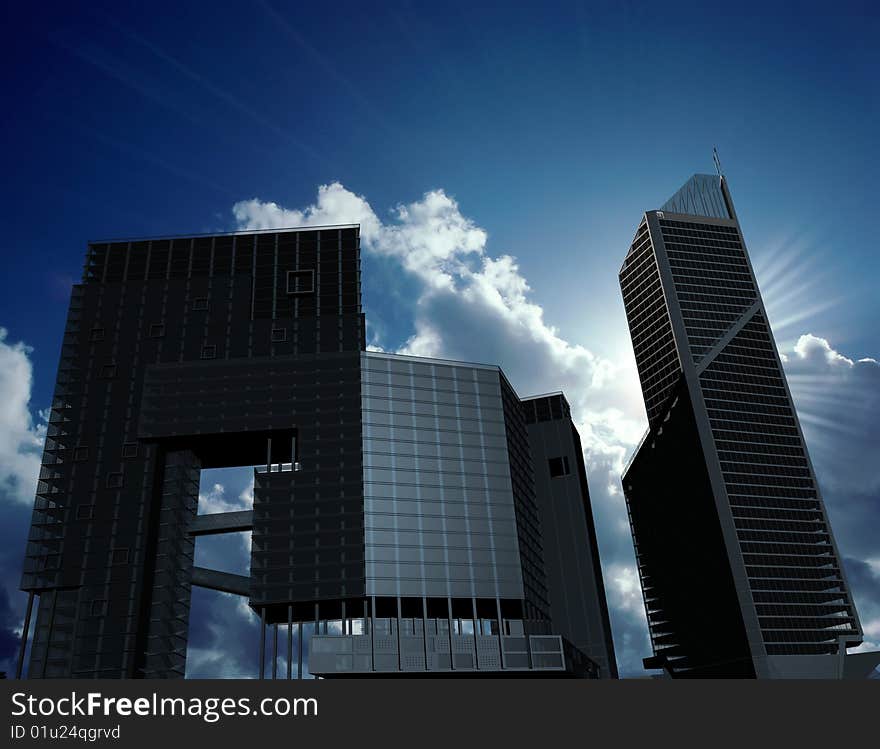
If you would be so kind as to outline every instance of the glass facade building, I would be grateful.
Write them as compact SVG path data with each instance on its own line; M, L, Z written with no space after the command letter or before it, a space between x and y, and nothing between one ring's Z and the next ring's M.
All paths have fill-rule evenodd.
M559 560L595 559L597 553L591 513L578 490L576 504L581 522L560 539L557 514L570 504L541 484L551 475L542 444L532 438L529 413L532 399L520 400L498 367L367 352L362 355L364 502L367 611L378 612L357 634L328 634L313 640L310 670L321 674L405 671L410 673L553 672L608 678L617 675L599 566L561 568ZM573 466L584 461L578 444L569 444ZM548 572L561 581L554 599L548 588ZM564 608L568 599L583 603L571 613ZM590 627L594 640L582 635Z
M722 176L694 175L662 208L645 214L619 274L650 427L624 473L623 481L654 652L647 664L664 667L675 676L840 677L847 648L862 642L860 625L726 182Z
M522 566L517 545L517 522L511 498L512 491L500 376L497 368L457 365L365 353L363 357L364 485L367 591L371 595L522 599L523 591Z
M579 492L582 526L544 546L556 499L540 496L548 463L535 457L526 408L498 367L366 352L360 296L359 228L347 226L90 243L82 281L73 291L22 580L37 613L28 671L30 677L117 678L175 678L184 676L193 585L245 596L261 622L260 675L272 676L402 674L552 674L587 677L615 676L607 616L604 633L583 638L584 619L606 609L598 566L567 569L566 590L584 605L568 611L553 603L547 574L559 592L559 559L592 559L596 554L591 515ZM197 498L202 469L253 466L253 510L199 515ZM195 540L201 535L252 532L250 573L241 576L194 565ZM568 458L582 470L582 456L569 444Z

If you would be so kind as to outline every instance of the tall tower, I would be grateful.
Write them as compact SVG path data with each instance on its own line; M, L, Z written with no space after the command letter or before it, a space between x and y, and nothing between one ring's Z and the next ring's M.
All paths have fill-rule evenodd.
M184 675L192 584L245 593L263 619L295 602L305 606L364 595L360 393L359 357L365 346L360 294L359 228L354 225L287 231L271 231L89 243L82 281L73 287L20 587L39 599L28 676L75 678L170 678ZM254 513L226 513L208 520L196 514L201 469L261 464L282 467L256 482ZM194 538L200 534L253 529L252 579L193 568ZM297 552L278 561L276 546L291 537L296 520Z
M619 276L649 423L648 430L623 474L623 483L654 654L645 667L664 667L674 677L839 677L846 649L861 642L861 630L725 177L696 174L658 210L645 212Z
M600 665L602 676L616 679L618 675L596 533L580 437L571 416L568 402L561 392L522 399L529 435L543 542L543 553L552 620L555 629Z

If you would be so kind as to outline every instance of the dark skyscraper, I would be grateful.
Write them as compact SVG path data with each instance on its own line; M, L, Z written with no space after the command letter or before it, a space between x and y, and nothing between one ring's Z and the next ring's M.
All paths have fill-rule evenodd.
M861 642L861 629L728 188L723 177L696 174L660 209L645 213L620 272L620 282L650 426L624 473L623 482L654 653L645 666L663 667L677 677L836 677L842 674L845 649Z
M366 352L360 296L359 232L355 226L90 243L82 282L73 288L21 586L39 600L28 672L29 677L171 678L185 675L192 585L243 595L262 622L261 664L271 650L272 675L320 674L511 672L610 676L616 673L577 432L552 447L577 474L576 487L547 489L544 473L552 470L542 442L534 462L528 411L497 367ZM198 515L198 490L202 469L254 466L254 510ZM194 566L195 539L201 535L252 531L250 575L237 575ZM579 524L564 536L555 530L556 505ZM549 546L542 522L554 533Z
M554 629L600 664L604 673L617 677L617 671L599 554L580 437L571 419L569 405L562 392L523 399L532 455L544 546L544 559Z

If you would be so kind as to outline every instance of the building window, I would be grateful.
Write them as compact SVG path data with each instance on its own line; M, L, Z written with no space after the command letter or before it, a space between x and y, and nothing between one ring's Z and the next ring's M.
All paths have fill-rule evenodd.
M111 563L113 565L127 564L129 560L129 548L118 548L112 550Z
M149 338L160 338L164 336L165 328L164 324L151 324L149 331Z
M192 309L195 310L208 310L208 298L206 297L194 298Z
M111 379L116 377L117 372L117 368L115 364L106 364L101 367L100 373L100 379Z
M283 342L287 340L287 328L273 328L271 332L271 342Z
M206 345L202 347L201 356L202 359L212 359L216 358L216 345Z
M43 571L57 569L59 565L60 554L44 554L36 558L36 565L37 571Z
M134 442L125 442L122 447L122 458L133 458L137 457L138 451L138 443Z
M123 473L119 472L116 472L107 474L107 480L106 482L107 488L121 488L123 485Z
M107 611L107 600L93 600L91 603L91 607L90 612L91 616L102 616L106 615Z
M100 341L104 340L105 336L105 332L104 328L99 327L91 328L90 337L90 341Z
M287 271L287 294L308 294L314 291L314 270Z
M76 518L79 520L91 519L93 516L93 505L77 505Z
M89 448L86 446L78 446L74 448L73 457L74 462L80 462L88 460L89 454Z
M550 475L552 477L561 477L570 473L569 461L567 456L562 456L548 459Z

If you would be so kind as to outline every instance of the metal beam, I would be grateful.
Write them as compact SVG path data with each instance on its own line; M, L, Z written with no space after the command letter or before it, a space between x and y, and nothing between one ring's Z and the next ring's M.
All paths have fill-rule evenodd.
M189 522L188 533L192 536L198 536L237 532L251 531L253 527L253 513L250 509L243 511L238 511L197 515Z
M753 302L741 315L725 333L716 342L709 351L705 353L696 366L696 372L699 377L731 341L743 328L761 308L761 302L759 298Z
M250 595L250 577L199 567L192 567L192 585L214 590L240 595L246 597Z
M19 656L17 664L16 678L21 680L24 660L27 644L34 599L34 591L30 590L28 600L21 638Z

